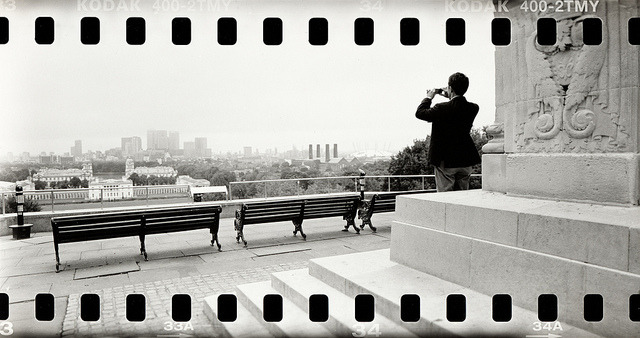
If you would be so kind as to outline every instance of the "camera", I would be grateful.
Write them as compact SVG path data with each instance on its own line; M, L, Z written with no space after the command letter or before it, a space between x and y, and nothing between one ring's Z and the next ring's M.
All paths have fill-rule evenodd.
M435 90L435 93L443 96L447 98L449 97L448 93L445 88L439 88Z

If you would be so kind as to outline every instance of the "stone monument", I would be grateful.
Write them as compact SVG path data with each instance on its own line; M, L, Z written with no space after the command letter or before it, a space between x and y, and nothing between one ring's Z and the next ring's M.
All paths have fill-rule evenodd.
M628 43L628 20L639 15L639 1L601 1L595 12L551 12L534 15L519 8L520 2L509 4L509 11L495 14L511 19L512 41L507 47L496 47L496 122L486 132L494 137L483 149L482 168L483 190L398 197L396 212L397 222L392 230L391 260L486 294L511 294L514 304L533 311L537 311L539 294L554 294L557 298L559 319L592 332L610 336L633 335L640 331L640 324L629 319L629 298L640 291L640 106L639 47ZM556 19L557 41L551 46L537 44L536 20L544 17ZM589 322L583 316L585 297L588 293L602 295L604 314L601 321ZM589 18L599 18L602 23L602 44L586 45L583 39L583 22Z

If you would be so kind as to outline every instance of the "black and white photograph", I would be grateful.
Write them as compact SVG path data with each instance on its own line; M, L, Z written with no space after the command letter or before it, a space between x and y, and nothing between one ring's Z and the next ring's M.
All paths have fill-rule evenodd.
M556 337L637 337L640 332L640 0L0 0L0 336L19 337Z

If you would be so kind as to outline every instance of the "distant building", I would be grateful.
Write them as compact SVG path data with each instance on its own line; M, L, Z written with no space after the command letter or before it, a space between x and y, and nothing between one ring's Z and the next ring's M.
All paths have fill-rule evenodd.
M392 159L393 154L387 151L375 150L366 150L364 151L357 152L350 154L350 157L354 157L358 159L361 163L372 163L378 161L384 161Z
M180 141L179 136L179 132L175 131L170 131L168 134L168 149L171 150L178 150L179 148ZM206 143L206 138L205 140L205 145Z
M322 162L319 163L320 169L323 170L330 169L334 171L343 169L350 166L356 166L360 163L359 162L356 157L351 161L348 160L343 157L344 158L333 158L328 161Z
M184 142L184 156L187 157L195 157L196 155L196 153L195 142Z
M147 150L169 150L169 140L168 135L166 130L147 130Z
M75 160L74 156L62 156L58 159L60 159L60 163L64 165L69 165L74 163L75 161Z
M101 200L109 201L126 199L134 197L133 186L133 182L129 180L106 179L89 183L89 200Z
M67 181L71 180L73 177L77 177L81 180L86 180L90 182L94 180L92 166L91 162L87 162L83 164L83 169L52 169L48 168L40 169L38 173L34 174L32 180L45 182L49 186L58 182Z
M122 156L131 156L136 154L142 151L142 141L140 137L135 136L131 137L127 137L121 138L121 148Z
M76 144L72 147L71 148L70 154L75 157L78 158L82 157L83 153L82 148L82 141L80 140L76 140L75 143Z
M244 157L251 157L253 156L252 147L248 146L247 146L243 148L244 152Z
M188 185L192 187L208 187L210 186L210 182L208 180L204 179L199 179L193 178L187 175L179 175L176 181L177 186L178 185Z
M134 173L138 174L138 176L144 175L149 176L154 175L158 177L172 177L177 176L177 171L170 167L161 166L153 167L135 167L133 159L128 158L125 163L125 175L122 180L126 180Z

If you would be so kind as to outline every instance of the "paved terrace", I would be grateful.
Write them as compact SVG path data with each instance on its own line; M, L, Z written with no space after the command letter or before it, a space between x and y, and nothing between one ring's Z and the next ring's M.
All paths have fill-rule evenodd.
M221 219L219 236L223 252L211 247L209 229L147 236L146 243L149 261L144 261L139 254L139 242L138 237L60 244L60 258L65 270L56 273L52 233L34 233L30 239L17 241L8 236L0 237L0 291L10 296L9 322L13 324L14 336L120 336L128 334L134 336L176 336L180 333L195 336L218 336L219 332L208 321L202 311L203 297L216 293L232 291L235 285L268 280L271 272L305 268L311 258L389 248L393 213L374 214L373 221L378 230L374 235L367 227L358 235L351 229L349 233L341 232L345 223L340 217L305 221L303 225L308 240L292 236L293 225L289 222L249 225L245 226L245 236L248 242L248 249L236 243L232 219ZM177 293L189 293L192 298L192 330L180 331L165 330L171 320L171 296ZM125 296L131 293L143 293L146 298L146 320L140 323L127 321L125 317ZM55 319L50 322L37 322L34 316L34 298L37 293L52 293L55 297ZM80 319L80 296L85 293L97 293L101 300L101 319L96 322L85 322Z

